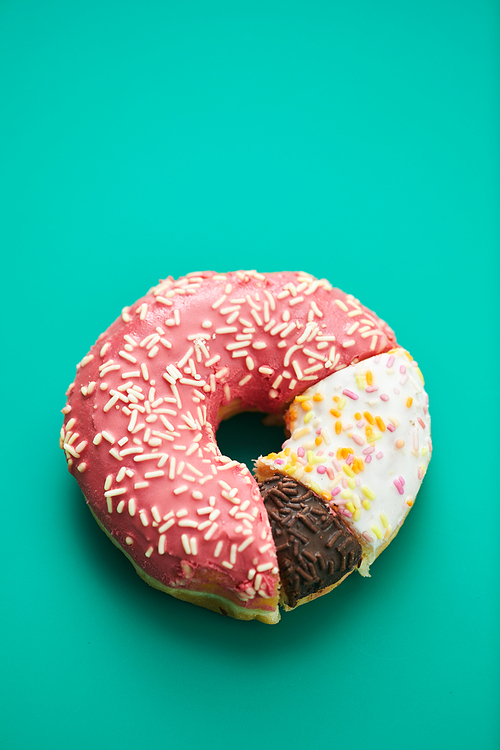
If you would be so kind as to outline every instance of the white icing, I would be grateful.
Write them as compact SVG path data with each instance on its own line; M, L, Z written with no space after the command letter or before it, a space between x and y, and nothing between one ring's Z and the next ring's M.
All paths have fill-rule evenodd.
M379 548L386 542L404 520L415 498L428 465L432 449L427 395L423 387L423 378L416 364L404 349L396 350L369 358L335 373L316 384L293 402L287 414L287 421L292 437L286 440L280 453L260 458L257 463L257 471L261 478L276 470L288 474L314 491L340 510L345 520L360 538L364 547L364 559L368 565L375 557ZM352 449L351 458L337 457L341 448ZM358 473L351 468L353 459L364 461ZM340 411L340 417L331 413L331 409ZM321 437L321 442L318 446L314 439ZM306 471L305 466L312 467L312 471Z

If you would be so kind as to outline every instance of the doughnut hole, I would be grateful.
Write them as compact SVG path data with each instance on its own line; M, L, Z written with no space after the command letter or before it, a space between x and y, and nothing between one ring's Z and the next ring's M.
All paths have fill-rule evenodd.
M246 464L249 469L253 474L255 460L261 455L265 455L280 448L284 439L284 423L276 424L279 420L274 416L269 417L260 412L242 412L226 418L219 425L216 435L217 442L222 453L233 459Z

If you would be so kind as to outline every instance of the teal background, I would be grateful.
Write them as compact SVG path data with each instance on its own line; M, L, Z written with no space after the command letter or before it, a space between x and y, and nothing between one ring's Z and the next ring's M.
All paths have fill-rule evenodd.
M84 2L0 0L0 231L2 260L2 555L0 743L4 749L255 747L492 748L499 746L499 666L498 483L493 473L498 464L499 83L500 20L498 3L481 0L251 2L194 1ZM353 575L336 592L288 615L276 627L230 620L172 599L146 586L95 525L57 445L65 394L78 362L102 330L159 278L203 269L232 270L307 270L352 293L389 322L420 364L430 396L435 451L424 485L402 533L375 565L369 581ZM251 417L225 427L221 440L233 456L249 461L282 439Z

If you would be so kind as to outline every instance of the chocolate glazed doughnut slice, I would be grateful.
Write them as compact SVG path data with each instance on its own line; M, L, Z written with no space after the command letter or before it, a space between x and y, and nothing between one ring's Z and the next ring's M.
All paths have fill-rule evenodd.
M269 518L276 548L281 581L281 604L289 610L329 592L346 578L360 563L362 552L361 546L353 534L335 511L331 509L312 491L289 477L277 474L258 484Z

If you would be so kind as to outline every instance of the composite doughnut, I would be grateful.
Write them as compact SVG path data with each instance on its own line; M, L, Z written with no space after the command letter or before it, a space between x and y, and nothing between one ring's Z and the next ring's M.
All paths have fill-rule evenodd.
M220 453L215 434L219 421L239 411L252 410L281 415L292 400L330 374L340 373L349 365L390 350L396 343L393 331L358 300L305 273L238 271L233 273L202 272L163 281L120 315L77 366L76 378L68 390L61 439L70 471L77 479L96 520L148 583L177 597L238 618L277 622L280 574L271 525L259 488L246 466Z

